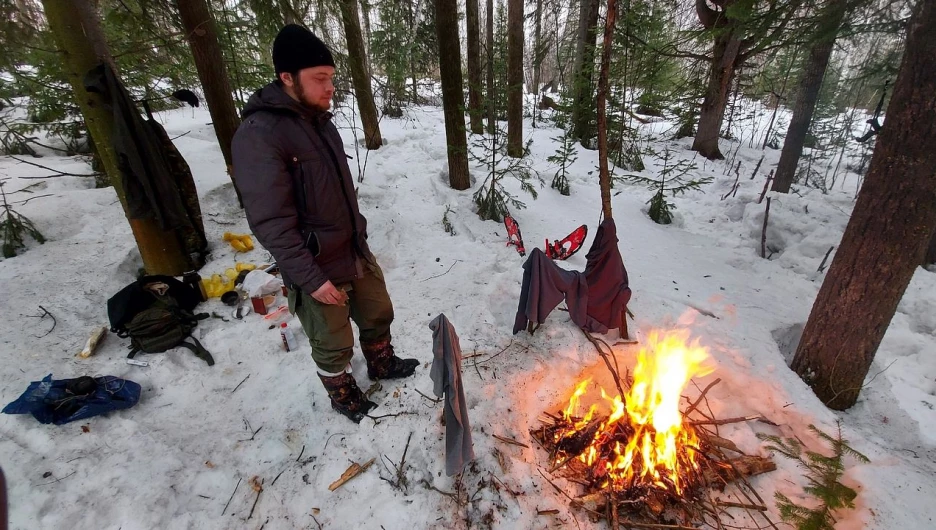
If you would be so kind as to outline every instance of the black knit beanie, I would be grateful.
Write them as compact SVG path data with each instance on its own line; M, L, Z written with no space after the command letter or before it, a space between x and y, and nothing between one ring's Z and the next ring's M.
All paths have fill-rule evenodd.
M283 72L296 72L302 69L317 66L335 66L332 55L325 43L307 29L295 24L288 24L280 31L274 41L272 55L275 72L277 75Z

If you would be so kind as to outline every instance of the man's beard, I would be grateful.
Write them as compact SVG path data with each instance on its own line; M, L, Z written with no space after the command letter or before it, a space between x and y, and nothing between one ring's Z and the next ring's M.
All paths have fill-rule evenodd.
M296 76L296 83L295 88L299 103L307 109L317 112L327 112L330 108L327 106L323 106L308 99L304 92L302 84L298 76Z

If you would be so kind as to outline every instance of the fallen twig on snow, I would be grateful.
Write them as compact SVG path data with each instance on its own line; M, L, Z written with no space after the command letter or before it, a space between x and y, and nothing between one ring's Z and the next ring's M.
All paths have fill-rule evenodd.
M420 281L423 282L436 278L446 275L453 268L455 264L461 261L456 259L449 268L447 271L441 274L430 277L423 280Z
M253 476L250 481L252 487L257 493L256 497L249 514L247 519L249 520L252 516L261 494L263 490L263 479L259 479L259 476Z
M334 491L342 486L348 481L364 472L373 464L376 459L374 457L363 465L353 462L349 467L341 476L338 480L337 480L328 486L329 491Z
M252 436L248 439L247 439L238 440L238 442L254 441L256 435L262 428L262 426L257 429L257 430L252 432ZM251 427L249 422L245 417L244 420L245 426L248 432L251 432Z
M233 394L250 376L250 374L248 374L232 391L231 393Z
M77 470L63 477L59 478L55 480L40 484L36 485L39 486L43 486L59 482L75 474L76 474Z
M408 485L405 473L405 461L412 434L412 432L410 432L399 464L396 464L385 455L382 456L394 467L396 479L395 481L381 478L391 484L392 487L400 489L406 494ZM390 470L388 467L388 473Z
M374 426L378 425L380 422L376 420L387 418L408 415L415 415L418 413L411 411L404 411L402 412L393 414L389 414L378 416L373 416L367 415L367 417L374 421Z
M30 201L36 199L50 196L54 196L54 194L44 194L36 196L20 201L11 202L11 204L22 205L24 205Z
M414 388L415 391L424 398L432 402L437 404L442 401L442 398L432 398L428 396L422 392L417 388Z
M821 272L820 273L824 271L826 262L829 256L834 249L835 248L834 246L830 246L819 266L817 270L817 272Z
M223 516L226 511L227 507L229 506L242 480L242 478L239 478L239 479L236 486L224 508L221 515Z
M504 437L495 434L491 434L494 438L503 442L509 444L525 448L529 448L529 446L513 439Z
M57 321L53 314L41 305L38 305L39 309L42 310L42 313L38 315L29 315L30 317L35 318L43 319L47 316L51 318L53 322L52 326L47 332L42 335L37 336L37 338L41 338L47 336L53 331L57 324Z

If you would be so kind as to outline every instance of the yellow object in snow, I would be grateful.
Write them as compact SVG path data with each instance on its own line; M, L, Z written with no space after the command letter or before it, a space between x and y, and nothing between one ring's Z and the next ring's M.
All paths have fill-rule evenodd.
M225 276L218 274L213 274L210 278L203 280L206 294L209 298L215 298L219 297L226 292L234 289L234 279L229 277L227 271L233 271L233 269L229 269L225 272ZM236 278L236 272L234 274Z
M223 240L229 242L234 250L237 252L247 252L254 249L252 238L249 234L234 234L226 231L223 235Z
M238 272L255 270L257 266L255 264L249 263L235 262L235 270Z

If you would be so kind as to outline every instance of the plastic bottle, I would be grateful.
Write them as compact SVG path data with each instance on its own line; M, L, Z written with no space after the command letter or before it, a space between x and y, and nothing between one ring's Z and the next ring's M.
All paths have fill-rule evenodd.
M282 340L286 351L295 351L298 347L295 337L291 329L289 329L286 322L280 323L280 331Z

